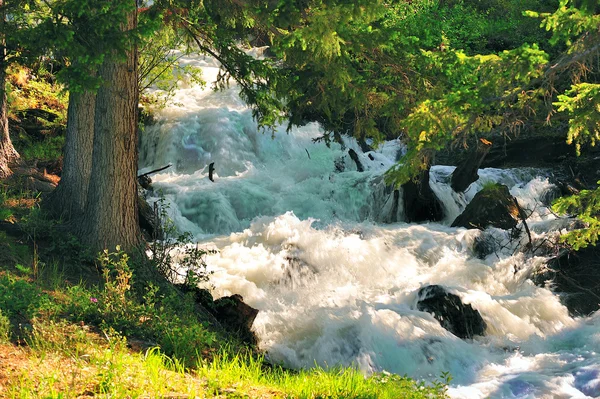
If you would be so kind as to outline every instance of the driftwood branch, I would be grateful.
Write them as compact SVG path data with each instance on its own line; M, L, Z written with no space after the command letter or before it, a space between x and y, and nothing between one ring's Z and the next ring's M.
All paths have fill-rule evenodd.
M137 176L138 179L149 175L155 173L162 171L172 166L173 165L169 163L168 165L162 167Z
M531 249L533 248L532 238L530 230L526 221L527 216L524 211L519 204L516 198L513 197L513 201L515 204L517 208L520 217L522 221L528 236L529 241L528 248Z

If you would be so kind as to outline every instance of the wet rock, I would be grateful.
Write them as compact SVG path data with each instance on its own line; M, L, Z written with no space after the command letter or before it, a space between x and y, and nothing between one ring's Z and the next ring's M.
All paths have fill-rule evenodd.
M138 183L143 189L147 190L151 190L152 188L152 179L147 175L142 175L138 177Z
M227 328L237 333L243 341L252 344L257 344L257 339L251 328L254 321L259 311L243 302L243 297L236 294L235 295L220 298L214 301L214 315L218 321L222 323Z
M567 251L547 263L547 268L534 277L534 282L540 285L548 285L561 295L561 301L568 309L572 316L585 316L600 309L600 246L589 246L578 251Z
M138 196L138 214L139 224L141 229L144 234L146 239L150 241L163 238L163 233L158 215L155 209L149 205L145 199L141 196Z
M357 169L358 172L364 172L364 167L361 162L359 158L357 153L353 149L349 149L348 153L351 159L355 162Z
M460 163L452 174L451 181L451 187L456 192L464 192L469 186L472 183L479 180L478 171L484 159L492 147L492 143L483 139L479 139L475 148L471 153L464 161Z
M402 217L402 212L399 213L400 207L400 190L396 189L393 184L386 184L385 180L382 175L372 180L372 198L373 208L376 212L374 216L376 221L382 223L397 223Z
M176 287L185 293L192 293L194 298L195 302L200 305L214 315L215 311L215 306L213 296L209 290L198 287L185 284L175 284Z
M472 201L468 204L463 213L456 218L451 226L454 227L464 227L468 229L478 228L482 230L489 226L492 226L503 229L510 229L517 226L519 218L519 211L514 201L514 197L510 193L508 187L504 185L496 184L491 186L486 187L476 194Z
M342 157L341 157L334 160L334 165L336 173L340 173L344 172L345 168L344 158Z
M443 209L441 204L429 186L430 175L429 174L429 168L421 173L417 181L410 181L402 185L405 220L410 223L414 222L435 221L439 221L443 219Z
M358 139L357 142L361 149L363 153L367 153L373 151L373 147L372 147L363 139Z
M473 252L475 256L479 259L484 259L491 254L498 250L498 243L496 239L491 235L487 235L483 234L475 238L473 246Z
M442 286L436 285L430 285L420 289L418 295L417 310L424 311L430 313L440 322L441 326L458 337L464 339L470 339L477 335L484 335L487 326L480 313L469 304L464 304L459 297L446 291Z

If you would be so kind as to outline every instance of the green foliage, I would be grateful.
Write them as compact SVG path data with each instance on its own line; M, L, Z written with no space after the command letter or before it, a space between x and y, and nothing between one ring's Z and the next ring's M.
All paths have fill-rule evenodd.
M581 83L572 85L570 89L557 96L557 101L553 104L558 107L556 111L566 113L569 121L569 130L567 140L568 144L575 144L577 154L580 155L582 144L588 143L594 146L600 139L600 84L596 83Z
M13 215L13 214L12 210L8 207L6 205L6 201L8 198L7 192L4 190L0 190L0 221L3 221L7 219Z
M173 290L162 291L152 283L147 283L144 295L140 298L131 289L135 275L130 265L130 258L118 248L116 252L103 251L98 258L104 281L103 287L87 289L79 285L67 288L67 300L65 304L65 313L70 315L71 320L76 321L82 320L99 326L104 330L112 329L123 335L156 342L164 352L174 356L187 364L191 364L201 351L216 344L216 335L200 322L195 315L195 305L192 298L183 298Z
M46 137L40 142L35 142L19 149L19 153L24 160L54 161L61 157L65 141L65 136L57 136L55 137Z
M39 314L42 305L45 301L46 297L39 288L23 279L7 273L0 276L0 309L5 317L9 317L21 316L29 319Z
M563 236L563 241L572 246L575 250L586 247L589 245L596 245L600 236L600 189L594 190L584 190L579 193L581 194L558 199L554 204L553 207L556 212L565 214L575 214L581 220L587 224L587 228L572 231Z
M124 311L127 307L126 295L131 287L130 283L133 275L133 273L129 266L129 256L117 247L115 253L110 253L106 249L99 255L98 259L104 280L103 301L104 308L103 313L110 315Z
M12 64L8 69L7 74L8 79L6 88L9 110L9 114L14 120L19 120L19 111L30 109L39 109L53 113L57 118L51 122L44 121L44 127L48 130L57 130L66 123L66 115L68 99L68 94L64 91L64 87L56 82L54 76L42 65L27 67L17 64Z
M213 250L208 250L200 247L189 232L180 233L168 215L168 205L162 197L157 202L158 209L159 223L161 227L162 237L153 241L150 247L150 258L154 268L169 281L176 283L182 283L190 287L194 287L209 281L212 272L207 271L207 266L205 262L205 256L216 252Z
M7 316L4 315L1 309L0 310L0 343L5 343L9 341L10 335L11 325L10 321Z
M200 68L180 64L181 58L190 53L192 49L184 44L185 37L179 30L168 24L143 42L139 49L139 65L138 80L143 102L162 106L171 99L179 82L183 81L187 84L196 84L205 85ZM144 93L151 86L161 91L152 95Z

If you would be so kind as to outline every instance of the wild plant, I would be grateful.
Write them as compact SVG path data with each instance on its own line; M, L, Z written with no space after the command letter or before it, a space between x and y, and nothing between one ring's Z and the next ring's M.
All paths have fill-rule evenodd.
M190 232L180 233L168 213L169 206L162 196L154 205L162 238L153 240L149 250L149 257L160 274L173 283L181 283L193 288L199 284L208 282L213 272L208 270L205 260L206 255L216 253L216 251L200 247Z

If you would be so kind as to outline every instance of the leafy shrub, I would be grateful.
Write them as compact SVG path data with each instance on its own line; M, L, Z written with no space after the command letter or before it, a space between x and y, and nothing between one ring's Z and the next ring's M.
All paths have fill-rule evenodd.
M62 152L65 141L65 136L57 136L55 137L46 137L41 141L32 143L19 149L21 157L25 160L30 160L49 161L58 159L62 156Z
M7 195L6 191L2 190L1 192L0 190L0 221L3 221L7 219L12 216L12 212L6 205Z
M3 314L1 308L0 311L0 343L8 342L10 335L10 331L11 325L9 319Z
M24 317L31 318L36 315L43 300L47 298L46 294L42 293L40 289L33 284L9 274L0 276L0 308L5 316L10 317L18 315Z
M150 247L150 257L157 271L168 280L174 283L182 283L191 287L195 287L199 284L208 282L212 273L207 270L207 266L205 262L205 255L217 252L215 251L202 248L193 240L192 234L188 232L180 233L168 215L168 206L165 202L164 198L160 198L157 203L159 220L163 236L161 240L155 239Z

